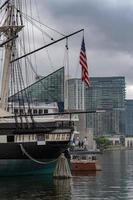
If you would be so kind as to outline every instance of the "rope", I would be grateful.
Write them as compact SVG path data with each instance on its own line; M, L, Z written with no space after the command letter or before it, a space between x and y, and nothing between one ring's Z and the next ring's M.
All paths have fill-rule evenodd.
M37 160L30 155L29 154L24 148L22 144L20 144L21 151L32 161L39 164L45 164L43 165L47 164L52 163L58 160L58 158L48 162L42 162Z
M15 9L17 9L21 14L22 15L24 16L28 19L26 20L30 19L28 20L33 20L38 23L42 25L43 26L44 26L49 29L53 31L62 36L65 36L65 34L64 34L53 28L52 28L45 24L40 21L40 19L38 20L33 17L31 17L31 16L26 13L28 12L25 13L20 10L19 11L16 7ZM36 9L38 10L38 8L36 5ZM38 12L39 11L37 11L37 12Z
M62 178L60 177L67 178L71 178L72 176L69 164L68 165L68 161L67 158L63 155L65 154L61 154L61 156L60 156L55 169L54 173L54 177L57 178Z

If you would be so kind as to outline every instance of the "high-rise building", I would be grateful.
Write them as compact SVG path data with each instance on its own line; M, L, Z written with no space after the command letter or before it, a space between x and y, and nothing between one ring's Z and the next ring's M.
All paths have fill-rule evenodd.
M133 100L126 100L125 105L126 110L125 119L125 134L128 136L133 136Z
M86 87L86 108L93 109L108 109L119 108L123 108L125 104L125 78L123 77L93 77L91 78L90 79L90 84L91 84L89 89L88 91Z
M86 124L86 128L92 129L95 135L103 135L124 134L125 132L125 78L123 77L93 77L91 78L90 79L90 87L84 87L82 83L81 79L71 79L68 81L69 97L69 109L74 110L83 110L88 111L97 110L101 110L101 112L93 113L86 114L86 120L84 120Z
M97 135L103 135L124 134L125 132L125 78L123 77L92 77L94 78L90 78L90 84L91 84L90 88L85 90L85 104L86 110L101 110L101 112L91 114L87 114L87 127L92 128L93 128L94 134Z
M68 101L68 109L71 110L83 110L85 109L84 104L84 86L81 80L82 79L77 79L73 78L75 79L68 79L66 82L66 87L68 87L68 91L66 101Z
M90 78L90 87L85 87L81 80L82 79L70 79L65 82L66 89L67 93L67 96L64 95L64 68L60 68L60 69L45 77L40 79L20 92L9 98L10 102L18 101L18 99L26 102L24 97L27 95L31 103L39 102L40 103L48 103L57 102L60 111L63 111L64 103L68 105L67 109L72 110L84 111L101 110L101 112L96 113L82 114L79 116L81 122L80 127L83 131L86 127L87 128L93 131L95 135L103 135L124 134L125 132L125 77L94 77Z

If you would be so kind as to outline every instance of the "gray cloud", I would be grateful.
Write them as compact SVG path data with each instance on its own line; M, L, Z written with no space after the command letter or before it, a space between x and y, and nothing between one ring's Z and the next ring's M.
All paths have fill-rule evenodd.
M85 38L88 60L89 66L90 76L125 76L127 85L133 85L133 23L133 0L55 0L33 0L32 5L36 12L36 6L35 1L38 5L39 14L42 22L58 30L63 33L67 34L81 28L85 28ZM78 55L80 48L82 34L75 38L70 39L70 55L72 56L72 60L70 57L71 72L70 73L74 75L75 69L77 66L78 60ZM62 50L57 46L56 54L49 52L54 58L54 64L58 66L57 60L58 61L57 57L63 57ZM41 75L43 70L40 63L40 67ZM77 61L73 61L76 57ZM61 60L58 65L61 65ZM44 70L48 72L48 69ZM133 96L130 93L130 97Z
M131 2L127 0L126 6L122 1L117 0L115 4L111 4L111 1L99 0L84 0L80 1L76 0L70 1L62 1L58 0L53 2L49 1L48 6L52 16L58 21L63 24L65 23L65 26L62 27L62 30L68 28L68 30L73 27L84 27L87 31L91 32L94 38L99 38L99 43L94 43L96 42L90 43L90 48L98 48L102 49L105 48L112 49L116 51L125 51L130 52L133 48L133 11L133 7L131 7ZM87 37L90 42L92 38ZM96 41L94 39L91 41Z
M129 0L84 0L80 1L78 0L68 1L64 1L58 0L54 2L50 0L47 3L47 8L54 20L56 25L63 31L68 32L77 28L85 28L85 37L86 45L88 52L90 71L90 75L97 76L107 76L122 75L126 77L126 83L129 85L133 84L133 73L132 75L133 67L133 61L132 57L133 51L133 2Z

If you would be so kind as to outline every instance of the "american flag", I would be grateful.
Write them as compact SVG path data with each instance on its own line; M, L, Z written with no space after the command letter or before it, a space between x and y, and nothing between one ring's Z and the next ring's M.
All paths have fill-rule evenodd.
M85 85L89 86L90 85L89 78L88 68L87 61L86 51L85 47L84 38L83 36L82 45L81 43L80 57L80 62L82 69L82 80L85 84Z

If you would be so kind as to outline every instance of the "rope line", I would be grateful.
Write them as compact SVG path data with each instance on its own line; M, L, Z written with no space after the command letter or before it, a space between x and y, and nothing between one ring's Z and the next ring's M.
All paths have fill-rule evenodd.
M21 151L32 161L36 163L45 165L46 164L52 163L58 160L58 158L48 162L44 162L37 160L30 155L25 149L21 143L20 145Z

